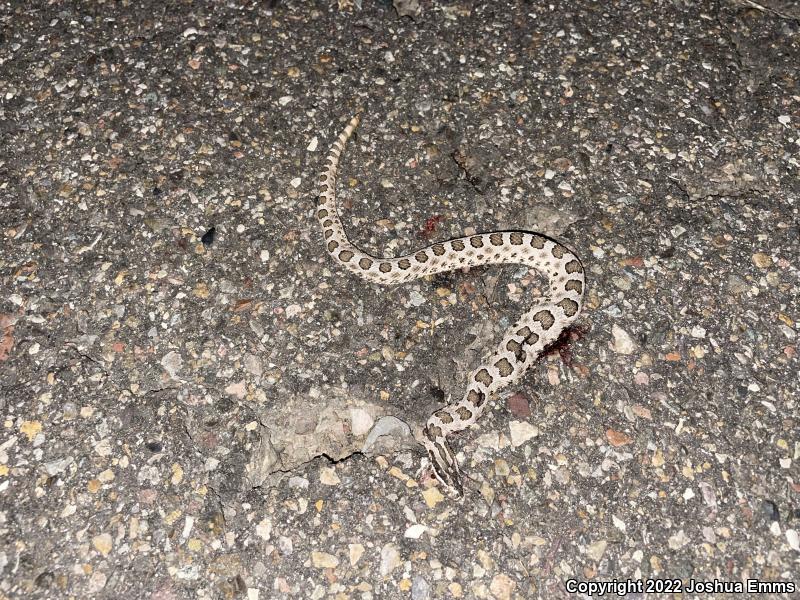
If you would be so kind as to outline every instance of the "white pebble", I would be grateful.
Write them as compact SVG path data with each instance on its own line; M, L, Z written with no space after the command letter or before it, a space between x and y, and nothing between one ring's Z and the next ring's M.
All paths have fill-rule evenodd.
M612 522L616 528L623 532L626 532L626 526L625 522L621 520L621 519L614 515L612 515Z
M338 566L339 562L338 558L335 556L326 552L312 551L312 565L317 568L334 568Z
M800 553L800 538L797 531L793 529L787 529L785 533L788 542L791 548L796 551Z
M676 533L668 538L668 545L670 549L676 550L681 548L687 545L691 541L686 535L683 528Z
M706 335L706 331L703 327L699 326L694 326L691 331L691 333L692 337L697 338L704 338Z
M612 327L612 335L614 339L613 343L610 347L616 352L622 354L631 354L635 349L635 345L629 334L624 330L615 324Z
M175 351L171 351L162 357L161 362L162 367L166 370L169 375L173 378L181 369L183 364L183 360L180 354Z
M392 543L388 543L381 548L380 574L384 577L388 575L401 564L401 560L399 552L396 546Z
M511 442L514 447L518 447L533 438L539 436L539 431L538 427L526 421L513 421L509 422Z
M372 427L374 423L374 420L370 414L365 410L361 408L355 408L350 410L351 422L351 428L353 435L358 436L366 435Z
M418 539L427 529L426 525L418 524L414 524L405 530L404 537L411 539Z
M592 544L587 547L586 552L589 557L596 562L599 562L602 558L606 550L607 546L607 540L600 540Z
M417 307L425 303L425 299L420 293L415 290L411 290L410 295L409 293L409 298L411 305Z
M330 467L325 467L320 470L320 482L324 485L331 485L329 486L337 485L341 482L334 468Z

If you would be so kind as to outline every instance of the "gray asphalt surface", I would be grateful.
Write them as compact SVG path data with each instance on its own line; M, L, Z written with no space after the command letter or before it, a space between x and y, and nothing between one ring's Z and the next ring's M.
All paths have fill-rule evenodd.
M0 551L0 598L415 598L585 598L572 585L632 580L627 598L658 597L683 589L687 597L794 597L800 580L799 368L800 238L800 13L794 3L773 0L698 2L421 2L397 12L390 2L5 2L0 5ZM465 374L541 289L536 275L514 267L475 269L385 289L352 278L326 257L314 216L315 186L327 149L355 109L368 106L361 128L342 161L339 188L344 220L353 243L374 254L398 255L453 235L521 227L557 236L583 259L589 280L581 322L476 424L453 441L469 479L464 500L450 499L415 473L423 451L400 434L369 453L359 451L378 423L406 424L413 433L446 398L462 393Z

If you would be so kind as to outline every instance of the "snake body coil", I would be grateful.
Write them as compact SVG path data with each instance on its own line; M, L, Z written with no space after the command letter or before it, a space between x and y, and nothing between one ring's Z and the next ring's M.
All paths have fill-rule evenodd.
M430 417L423 431L425 447L429 455L434 475L447 488L462 495L463 491L458 464L446 438L450 434L466 429L481 416L490 398L502 388L516 382L539 356L547 345L557 339L561 332L579 317L584 291L584 272L580 260L563 245L540 234L521 231L499 231L463 237L431 245L413 253L395 258L375 257L365 253L353 245L347 237L338 214L335 189L339 158L348 140L360 122L360 110L350 121L334 143L327 157L327 165L320 177L320 192L317 216L323 230L326 250L336 262L366 280L381 284L397 284L407 282L429 275L471 266L514 263L527 265L545 274L548 279L548 294L538 299L505 334L498 346L468 377L466 391L461 401L445 406Z

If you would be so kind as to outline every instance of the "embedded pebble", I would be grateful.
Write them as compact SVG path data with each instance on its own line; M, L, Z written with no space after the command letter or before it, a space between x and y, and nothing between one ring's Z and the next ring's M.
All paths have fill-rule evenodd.
M727 288L730 293L737 295L745 294L751 287L739 276L734 274L730 274L727 278Z
M360 436L367 434L374 425L374 420L370 414L365 410L360 408L356 408L350 410L351 420L351 427L353 435Z
M330 553L317 551L312 551L311 555L312 561L312 565L317 568L334 568L338 566L339 562L338 558Z
M418 575L413 578L411 593L412 600L426 600L431 597L430 594L430 585L424 577Z
M420 293L415 290L411 290L409 294L409 301L412 306L416 307L420 306L426 302L426 299Z
M771 267L773 264L772 258L767 254L760 252L753 254L752 259L753 264L759 268L764 269Z
M289 478L288 484L290 488L299 489L304 489L308 488L309 484L309 480L306 478L298 476L293 476Z
M535 437L539 435L539 430L537 426L525 421L511 421L509 424L511 443L513 447L518 447Z
M490 584L490 590L493 597L497 600L510 600L516 584L508 575L501 573L493 577Z
M442 494L437 487L432 487L425 490L421 493L426 504L429 508L436 508L434 507L446 498Z
M374 426L369 433L362 447L362 452L371 453L381 449L388 449L395 448L405 442L411 435L411 431L408 424L393 416L385 416L377 420Z
M629 436L622 432L611 429L606 430L606 436L611 445L615 447L623 446L628 444L632 441Z
M93 537L92 542L93 547L104 556L106 556L111 552L112 546L112 539L111 535L107 533L103 533Z
M100 571L93 571L89 579L89 584L87 588L90 593L97 593L104 589L107 583L108 577L104 572Z
M405 530L404 537L411 539L418 539L427 529L426 525L418 524L414 524Z
M670 549L675 550L679 549L687 545L691 541L685 533L683 529L681 529L675 534L669 537L668 541L668 545Z
M692 337L699 338L705 338L706 334L706 329L700 326L694 326L691 331L690 333Z
M507 403L509 411L515 416L521 418L526 418L532 415L528 398L524 395L520 393L515 393L509 397Z
M615 324L612 327L612 334L613 340L612 349L619 354L632 354L635 350L636 346L628 333L620 327Z
M587 554L590 558L596 562L600 561L604 555L608 544L606 540L600 540L591 544L587 548Z
M173 379L182 368L183 364L183 359L178 351L171 351L162 357L161 365Z
M387 543L381 548L380 555L380 560L379 573L384 577L388 575L402 564L400 553L398 547L392 543Z
M355 566L359 561L363 555L365 550L364 546L359 543L348 544L349 556L349 561L351 566Z
M787 529L785 533L786 538L789 545L791 549L797 552L800 552L800 536L795 529Z
M280 536L278 539L278 546L280 550L282 555L287 556L292 556L294 549L294 544L291 538L284 536Z
M320 470L320 481L323 485L327 485L332 486L337 485L341 483L340 479L337 474L335 468L331 467L325 467Z
M45 471L50 477L57 475L65 470L69 466L75 462L75 459L71 456L66 457L45 463Z
M272 523L271 519L263 518L256 526L256 534L260 537L265 540L269 540L271 536L272 528Z

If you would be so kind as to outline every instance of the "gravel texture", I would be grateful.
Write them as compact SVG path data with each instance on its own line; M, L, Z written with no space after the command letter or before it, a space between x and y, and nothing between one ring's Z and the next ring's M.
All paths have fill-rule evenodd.
M795 597L800 580L800 455L798 325L800 318L800 12L791 1L619 2L334 1L4 3L0 4L0 403L0 598L360 598L562 598L570 581L640 580L646 585L773 581L772 597ZM559 237L583 259L589 285L581 322L474 426L455 440L468 480L465 500L452 500L416 471L423 451L412 439L433 409L462 392L466 373L540 290L538 275L516 267L472 269L384 289L355 279L326 257L314 217L315 185L329 145L359 105L368 109L340 167L339 196L350 237L368 253L398 255L464 233L522 227Z

